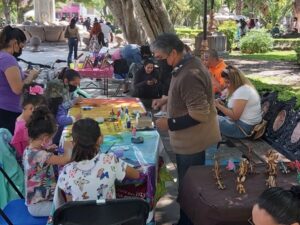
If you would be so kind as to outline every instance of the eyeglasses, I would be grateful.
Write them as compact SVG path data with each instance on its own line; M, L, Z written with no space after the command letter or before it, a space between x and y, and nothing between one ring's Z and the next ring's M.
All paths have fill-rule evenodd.
M255 225L251 216L248 220L248 223L251 225Z

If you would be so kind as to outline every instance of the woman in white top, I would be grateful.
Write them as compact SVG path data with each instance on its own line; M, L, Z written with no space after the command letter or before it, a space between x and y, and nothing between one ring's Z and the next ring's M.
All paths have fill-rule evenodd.
M262 119L261 103L259 95L255 88L249 80L245 76L240 70L232 66L228 66L222 73L221 75L224 79L227 88L228 94L228 103L226 107L223 102L218 99L214 101L217 109L221 111L225 116L219 116L219 122L221 134L228 137L239 138L245 138L246 134L250 134L252 130L255 125L260 123Z

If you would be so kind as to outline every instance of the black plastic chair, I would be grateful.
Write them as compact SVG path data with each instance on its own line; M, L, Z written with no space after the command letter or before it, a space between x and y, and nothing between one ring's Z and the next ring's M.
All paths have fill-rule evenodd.
M122 225L145 225L148 217L149 209L149 204L145 201L141 199L135 198L128 198L124 199L105 200L89 201L81 201L69 202L65 204L56 210L53 217L53 224L56 225Z

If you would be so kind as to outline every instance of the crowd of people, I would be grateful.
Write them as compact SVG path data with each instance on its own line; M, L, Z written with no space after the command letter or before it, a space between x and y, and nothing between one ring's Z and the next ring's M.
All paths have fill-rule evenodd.
M82 119L80 114L73 117L68 115L68 109L82 100L75 92L80 83L80 74L74 70L65 68L57 79L50 81L45 88L33 81L39 74L34 70L21 71L16 59L21 53L27 38L20 29L7 26L2 31L0 37L0 127L8 129L13 135L11 143L16 150L18 160L23 163L26 191L26 203L29 213L34 216L49 216L52 206L56 186L66 195L66 201L82 201L102 198L111 199L116 197L114 184L116 180L122 181L126 177L137 180L140 176L140 171L132 168L113 154L104 154L99 151L103 136L97 122L89 118ZM191 166L205 164L205 151L220 141L222 136L245 138L262 119L259 94L251 83L237 67L225 63L214 50L210 50L207 62L202 63L176 35L167 33L159 35L150 46L127 45L112 54L113 61L122 60L129 69L135 67L133 82L135 96L152 99L152 107L160 111L156 123L157 129L169 132L171 146L176 155L179 190L181 190L184 175ZM281 224L300 225L300 208L299 187L293 187L289 192L280 188L267 189L259 198L253 209L253 221L255 225L266 224L274 225ZM64 126L72 124L72 142L65 142L60 155L55 154ZM69 47L75 50L74 43L79 37L73 20L67 29L69 34ZM184 225L192 224L181 209L179 224ZM99 171L108 172L108 179L99 179ZM95 21L92 31L93 35L98 34L99 26ZM58 165L63 167L57 179L54 168ZM82 176L85 180L85 185L81 185ZM73 56L69 54L70 61Z

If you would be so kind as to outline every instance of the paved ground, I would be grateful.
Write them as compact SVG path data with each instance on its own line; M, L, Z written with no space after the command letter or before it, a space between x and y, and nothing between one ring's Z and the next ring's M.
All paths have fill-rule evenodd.
M163 155L167 168L174 178L174 181L167 184L168 192L158 203L156 209L156 218L157 224L170 225L178 220L179 210L178 204L176 202L177 190L177 186L176 182L177 180L175 156L169 143L169 138L167 133L161 133L162 140L164 144L165 148ZM261 76L278 77L281 82L290 82L300 87L300 71L299 66L289 62L275 62L255 61L251 61L232 59L227 59L226 61L234 65L236 65L246 73L251 76ZM44 44L41 46L42 52L33 53L29 51L30 47L26 48L21 58L38 63L50 64L57 59L66 59L68 50L66 44ZM236 149L230 149L222 148L223 156L227 158L238 154ZM93 97L104 97L99 90L89 90ZM115 88L116 84L110 84L110 94L113 88ZM83 85L87 84L88 80L83 80ZM67 64L62 64L59 66L64 66Z

